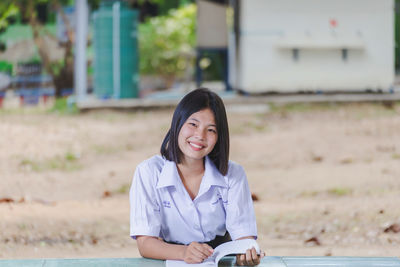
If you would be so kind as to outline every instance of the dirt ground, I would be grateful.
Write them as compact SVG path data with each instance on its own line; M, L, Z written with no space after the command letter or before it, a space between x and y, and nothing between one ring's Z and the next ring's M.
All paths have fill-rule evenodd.
M400 232L396 232L395 224L400 224L400 104L385 106L381 104L322 104L314 105L298 104L282 106L269 106L268 112L235 111L234 107L227 106L231 136L231 159L243 165L247 173L251 190L258 198L255 204L259 235L259 243L268 255L287 256L400 256ZM64 115L36 109L0 110L0 258L113 257L139 257L136 242L129 237L129 213L128 192L134 169L138 163L157 153L172 116L172 110L139 111L131 112L101 111L75 115Z

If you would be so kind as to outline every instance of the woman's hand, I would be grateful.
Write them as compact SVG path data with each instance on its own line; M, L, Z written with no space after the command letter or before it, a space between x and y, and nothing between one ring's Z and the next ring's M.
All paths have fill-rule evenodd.
M254 266L259 264L261 259L265 256L265 253L261 251L259 256L257 253L254 247L252 249L248 249L246 252L246 254L237 254L236 257L236 264L241 266L245 265L246 266Z
M192 242L187 246L185 247L184 254L183 258L186 263L200 263L202 262L210 256L212 255L213 251L213 250L209 245L196 242Z

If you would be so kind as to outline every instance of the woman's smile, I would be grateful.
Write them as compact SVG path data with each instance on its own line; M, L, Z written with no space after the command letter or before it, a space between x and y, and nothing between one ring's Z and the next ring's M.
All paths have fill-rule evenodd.
M190 141L188 142L195 151L198 151L204 148L204 146L200 144L195 142L190 142Z
M217 130L214 115L212 111L208 108L194 113L190 116L182 126L178 136L178 145L181 152L185 160L191 159L192 160L198 160L202 159L206 156L213 150L218 138Z

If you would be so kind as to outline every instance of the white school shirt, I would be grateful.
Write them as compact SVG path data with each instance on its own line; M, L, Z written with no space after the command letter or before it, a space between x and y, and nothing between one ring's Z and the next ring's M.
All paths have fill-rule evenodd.
M227 175L223 176L207 156L205 162L205 170L198 193L194 200L191 199L181 180L175 163L160 156L154 156L137 166L130 191L130 236L135 239L139 235L159 237L166 241L184 244L189 244L194 241L199 242L207 242L213 240L218 235L223 236L227 230L233 240L246 236L252 236L257 237L257 228L252 199L244 170L241 166L229 160Z

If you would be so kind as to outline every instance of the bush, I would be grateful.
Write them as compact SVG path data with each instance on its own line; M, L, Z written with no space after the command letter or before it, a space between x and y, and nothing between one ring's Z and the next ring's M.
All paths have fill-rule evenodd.
M6 61L0 61L0 72L4 72L10 74L12 74L13 66L10 62Z
M195 43L195 31L196 7L193 3L178 9L171 10L168 15L148 19L146 22L139 25L139 35L140 69L141 74L156 75L160 75L166 78L182 77L188 64L193 64L193 58L188 62L188 55L193 54Z

